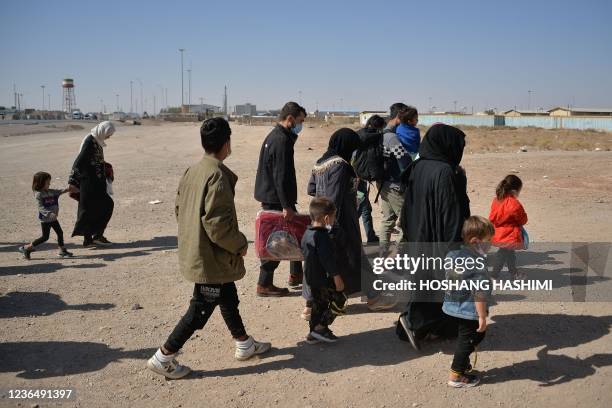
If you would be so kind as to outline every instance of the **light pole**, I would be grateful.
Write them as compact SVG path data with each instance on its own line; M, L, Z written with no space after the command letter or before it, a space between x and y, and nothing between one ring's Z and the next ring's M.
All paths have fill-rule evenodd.
M116 96L116 111L118 112L120 111L119 104L119 94L114 95Z
M428 102L429 109L429 113L432 113L432 98L430 97L428 97L428 100L429 104Z
M41 85L42 91L42 110L46 109L45 108L45 85Z
M139 78L135 79L139 82L140 86L140 99L141 111L145 112L144 111L144 107L143 92L143 85L142 81Z
M188 70L187 68L188 76L188 103L189 109L190 111L191 105L191 68L189 68Z
M51 105L50 98L50 94L46 95L48 96L48 110L51 111Z
M130 114L133 113L133 82L134 81L130 80Z
M531 96L532 90L528 90L528 110L530 110L531 106Z
M184 81L183 74L184 76L183 67L183 54L185 50L184 48L180 48L179 51L181 54L181 110L184 103Z

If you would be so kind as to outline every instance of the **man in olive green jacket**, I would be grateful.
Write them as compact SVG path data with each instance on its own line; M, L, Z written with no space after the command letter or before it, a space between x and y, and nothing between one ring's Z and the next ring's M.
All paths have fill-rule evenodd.
M187 170L180 181L176 199L175 211L178 224L178 247L180 271L185 278L194 283L194 291L189 308L170 335L165 343L147 362L147 367L153 371L173 379L184 377L190 372L189 367L178 364L176 354L195 331L203 328L218 304L222 316L236 343L235 357L239 360L245 360L257 354L267 352L271 347L270 343L256 342L245 330L238 308L239 302L235 282L246 275L243 258L247 252L248 244L245 236L239 231L234 200L234 194L237 177L222 161L231 154L230 129L228 122L221 118L214 118L203 122L200 133L205 154L202 160Z

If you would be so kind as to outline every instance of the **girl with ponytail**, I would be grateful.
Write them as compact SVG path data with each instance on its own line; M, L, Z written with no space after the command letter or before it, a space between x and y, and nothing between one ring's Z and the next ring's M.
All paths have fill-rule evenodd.
M522 205L518 199L523 184L520 178L515 175L508 175L496 186L496 196L492 202L489 218L495 228L495 234L492 240L493 245L500 247L493 261L493 268L492 277L497 278L502 268L506 265L513 279L523 279L525 276L517 270L515 250L526 248L523 225L527 223L528 219L527 215Z

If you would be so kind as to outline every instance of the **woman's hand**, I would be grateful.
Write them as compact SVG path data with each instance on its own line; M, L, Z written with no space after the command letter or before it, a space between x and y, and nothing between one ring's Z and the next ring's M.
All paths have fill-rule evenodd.
M333 279L334 279L334 283L336 290L336 291L340 292L344 291L345 288L343 280L341 276L339 275L335 275Z

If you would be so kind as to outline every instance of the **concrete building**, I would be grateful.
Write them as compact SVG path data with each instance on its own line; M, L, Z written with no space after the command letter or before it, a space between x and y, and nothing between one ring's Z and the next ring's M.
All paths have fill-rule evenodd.
M187 113L208 113L212 112L213 113L217 113L221 112L221 107L213 105L207 104L193 104L191 105L183 105L183 107L182 112Z
M576 108L556 107L548 111L551 116L612 116L612 108L605 109L585 108Z
M234 114L237 116L256 116L257 112L256 105L248 103L246 103L242 105L235 105L234 110Z
M548 116L550 112L546 111L522 110L519 110L514 109L504 112L505 117L506 116L516 117L521 116Z
M373 115L378 115L386 119L389 115L389 112L385 111L363 111L359 113L359 122L361 126L365 126L370 117L375 116Z

